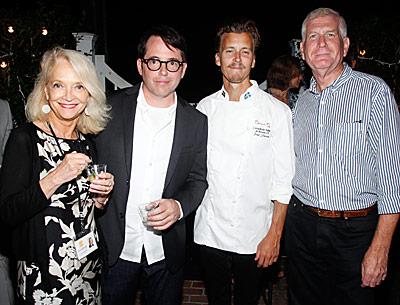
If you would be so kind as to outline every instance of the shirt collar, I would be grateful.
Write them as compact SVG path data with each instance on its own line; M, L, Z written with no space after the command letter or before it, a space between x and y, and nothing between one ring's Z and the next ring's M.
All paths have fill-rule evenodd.
M252 85L241 95L239 100L240 102L245 101L251 101L252 98L256 96L256 92L258 89L258 85L256 81L254 80L250 80L250 81ZM223 99L227 101L229 101L229 95L227 91L225 89L223 85L221 89L217 94L217 97Z
M333 92L340 88L342 84L346 82L349 79L352 72L352 69L347 63L343 62L344 69L343 70L339 77L335 80L329 85L326 87L329 88ZM312 77L310 83L310 91L314 94L320 94L317 89L317 83L314 77Z
M166 108L160 108L154 107L148 104L144 96L143 89L143 81L140 86L139 93L137 99L137 106L141 109L147 111L151 110L152 109L164 109L169 112L171 112L171 113L175 111L177 106L177 95L175 91L174 94L174 103L170 106Z

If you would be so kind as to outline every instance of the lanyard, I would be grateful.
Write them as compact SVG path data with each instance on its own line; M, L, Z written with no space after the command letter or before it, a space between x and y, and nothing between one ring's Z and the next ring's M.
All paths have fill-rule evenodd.
M82 204L82 201L80 197L80 192L77 180L75 177L74 182L74 183L77 189L78 199L78 205L80 222L81 232L85 231L84 230L84 215L83 211L89 191L87 191L85 195L85 199ZM59 138L56 135L50 123L51 122L46 122L50 130L53 137L55 138L57 146L63 158L65 155L63 151L59 142ZM77 131L78 138L78 142L80 145L80 136L78 132Z

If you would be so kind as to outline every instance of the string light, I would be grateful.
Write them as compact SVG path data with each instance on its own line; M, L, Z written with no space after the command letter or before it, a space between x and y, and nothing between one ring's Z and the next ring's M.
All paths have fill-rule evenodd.
M365 60L375 62L384 66L392 67L393 66L400 65L400 60L396 62L387 62L380 60L376 59L373 57L368 57L370 58L359 56L358 55L358 59L363 60Z
M42 33L40 33L44 36L46 36L48 33L48 31L46 27L43 27L42 29Z
M4 61L2 61L0 65L1 68L4 69L8 66L6 62Z
M8 29L7 29L9 33L14 33L14 30L13 26L8 26Z
M362 57L363 56L366 54L366 50L364 49L362 50L360 50L359 53Z

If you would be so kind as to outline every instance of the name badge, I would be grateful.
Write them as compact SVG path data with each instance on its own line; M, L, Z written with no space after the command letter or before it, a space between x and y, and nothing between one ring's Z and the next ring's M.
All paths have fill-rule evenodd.
M74 244L78 260L80 260L88 255L94 251L98 248L95 237L93 232L89 231L91 232L86 233L82 236L74 241Z
M264 138L270 138L271 136L271 127L269 122L260 120L255 120L253 127L253 135L257 137Z

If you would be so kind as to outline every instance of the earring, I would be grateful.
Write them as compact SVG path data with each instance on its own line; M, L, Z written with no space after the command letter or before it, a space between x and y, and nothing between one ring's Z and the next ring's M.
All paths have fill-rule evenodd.
M90 114L88 109L87 106L84 110L84 112L86 116L90 116Z
M50 106L48 104L44 104L41 109L43 113L48 114L51 110Z

